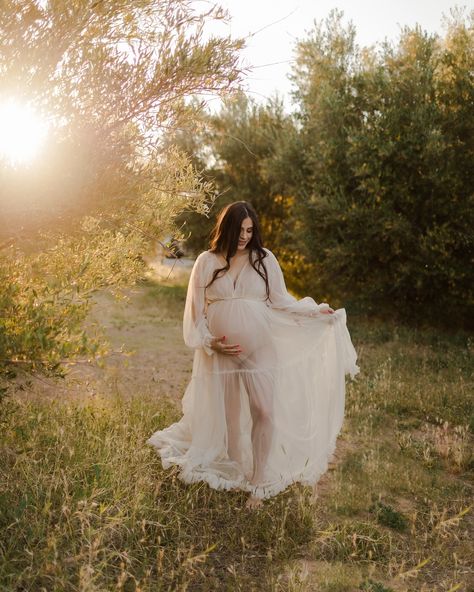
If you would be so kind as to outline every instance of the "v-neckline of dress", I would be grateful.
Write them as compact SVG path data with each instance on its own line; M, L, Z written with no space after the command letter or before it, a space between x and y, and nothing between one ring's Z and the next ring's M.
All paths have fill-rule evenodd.
M243 271L248 263L248 258L246 258L246 260L243 264L239 271L239 272L235 278L234 280L230 274L229 275L229 276L233 286L234 293L237 287L238 281L243 272Z
M247 255L246 259L234 281L228 269L225 275L228 276L231 283L232 288L234 293L236 289L238 282L243 271L249 262L249 259ZM218 257L220 257L225 260L219 253Z

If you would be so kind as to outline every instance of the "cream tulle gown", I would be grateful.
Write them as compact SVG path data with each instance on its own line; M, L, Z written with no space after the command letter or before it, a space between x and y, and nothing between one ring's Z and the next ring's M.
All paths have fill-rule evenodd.
M147 441L158 450L165 468L173 464L180 466L180 477L186 482L206 481L213 488L226 490L236 488L248 491L261 499L273 496L295 481L313 485L327 468L343 421L345 397L345 374L353 376L359 371L356 353L347 330L345 309L338 309L332 314L320 314L328 305L318 304L310 297L297 300L287 292L282 272L275 256L266 248L265 263L268 275L271 302L265 300L265 283L247 260L235 281L227 272L205 290L213 271L226 265L222 257L208 251L201 253L195 263L190 277L184 314L183 329L185 344L195 349L192 377L182 400L183 417L178 422L153 434ZM241 344L242 354L234 356L214 352L209 346L212 336L221 337L225 335L227 344ZM254 466L260 468L261 479L255 485L249 482Z

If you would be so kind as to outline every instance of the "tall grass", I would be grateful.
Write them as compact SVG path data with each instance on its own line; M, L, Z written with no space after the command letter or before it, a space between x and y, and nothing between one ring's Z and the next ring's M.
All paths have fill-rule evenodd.
M79 407L68 404L9 401L10 424L3 436L1 505L2 549L0 580L4 590L101 590L106 589L143 590L191 589L201 584L211 586L222 581L241 585L261 576L261 569L292 555L299 545L310 542L312 522L305 493L283 495L269 503L262 513L249 514L242 509L246 497L240 493L221 494L201 484L186 486L177 477L176 470L163 471L157 456L143 441L154 430L177 419L176 407L163 399L158 402L136 397L127 401L122 398L103 400Z
M348 386L346 423L339 441L337 463L321 480L315 497L311 489L296 485L266 503L260 511L246 512L244 492L216 492L204 484L184 485L174 469L163 470L157 454L144 443L152 432L180 418L179 404L164 392L125 398L117 394L80 400L31 398L18 393L0 403L0 591L86 591L243 590L342 592L356 590L379 592L393 590L468 591L472 575L472 479L472 408L471 341L464 335L445 337L354 319L350 328L360 356L361 375ZM140 307L162 307L179 323L183 288L161 287L149 281L142 288Z

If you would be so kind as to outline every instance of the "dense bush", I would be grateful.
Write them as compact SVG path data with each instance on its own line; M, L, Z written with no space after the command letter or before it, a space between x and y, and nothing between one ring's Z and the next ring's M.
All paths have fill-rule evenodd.
M452 21L444 39L424 33L419 28L403 30L397 44L384 44L375 50L359 50L354 43L354 29L342 27L340 14L333 13L324 27L318 25L310 37L297 45L297 64L294 75L302 166L307 173L300 203L301 218L305 221L305 242L322 290L332 292L376 310L388 310L421 319L441 317L450 306L467 315L473 292L472 242L474 223L474 83L472 72L474 61L474 38L467 22Z

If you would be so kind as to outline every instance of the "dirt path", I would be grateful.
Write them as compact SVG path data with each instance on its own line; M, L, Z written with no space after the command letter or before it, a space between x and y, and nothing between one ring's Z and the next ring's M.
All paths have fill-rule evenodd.
M171 277L166 280L171 268L154 262L146 283L126 292L127 300L117 300L110 294L105 292L95 296L93 309L87 323L99 323L110 343L111 352L102 368L85 362L70 365L66 379L60 380L35 378L27 390L29 395L67 400L71 398L80 399L117 393L124 397L152 395L165 396L180 400L191 375L193 352L184 345L182 334L182 317L186 284L190 266L181 264L173 269ZM122 355L121 350L128 353Z

